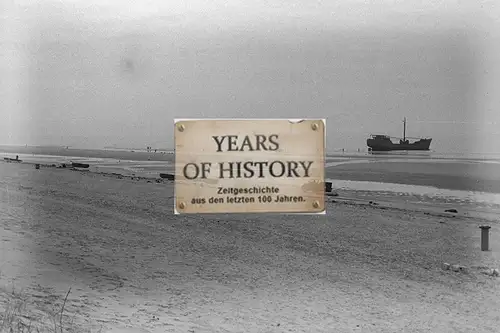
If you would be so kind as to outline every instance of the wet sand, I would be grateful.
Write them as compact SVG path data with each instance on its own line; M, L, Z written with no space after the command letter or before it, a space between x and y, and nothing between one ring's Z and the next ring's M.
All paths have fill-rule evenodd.
M437 158L424 155L358 154L358 155L341 154L334 156L327 156L325 175L327 179L378 182L425 186L430 186L442 189L496 193L500 193L500 161L493 159L489 160L468 158ZM103 172L125 172L129 175L135 174L139 175L157 177L160 172L173 172L175 156L170 152L156 152L115 150L79 149L48 147L0 146L0 157L7 157L14 158L16 154L20 154L20 159L33 162L38 161L67 162L71 160L79 161L100 167Z
M38 314L61 305L68 288L72 287L66 306L65 323L73 319L82 327L103 327L103 332L447 332L496 332L498 327L499 279L482 274L486 269L499 267L499 225L492 224L491 252L480 252L480 219L454 214L425 212L330 198L327 216L259 215L173 216L173 188L171 183L55 168L34 169L30 164L0 163L1 268L0 283L5 296L13 286L24 291L39 308L32 310ZM443 262L467 266L468 272L443 271L441 266Z
M432 161L424 161L410 160L410 162L402 160L381 160L374 162L362 161L354 158L352 163L344 163L327 169L327 177L342 180L367 181L372 181L423 186L432 186L438 188L455 190L472 191L495 193L500 193L500 163L490 163L467 161L452 161L448 160Z
M496 221L500 216L500 164L493 160L483 161L467 159L439 158L430 158L426 156L393 155L353 156L347 155L327 156L325 173L326 179L332 183L335 190L350 198L372 200L373 197L404 207L417 205L423 208L440 211L449 208L455 208L467 214ZM13 157L18 154L23 163L42 163L42 165L56 165L73 161L91 164L89 171L100 173L116 173L131 177L142 177L157 179L161 173L174 173L174 154L121 151L88 150L42 147L10 147L9 153L0 152L0 157ZM0 151L5 150L5 146L0 146ZM18 153L22 148L24 153Z

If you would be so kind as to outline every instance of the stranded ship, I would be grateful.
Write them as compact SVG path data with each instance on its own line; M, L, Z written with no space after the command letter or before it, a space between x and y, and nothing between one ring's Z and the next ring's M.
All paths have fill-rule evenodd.
M406 117L403 121L404 126L403 131L403 138L399 138L391 137L387 135L375 134L377 135L372 134L367 140L368 151L410 151L429 151L432 138L414 138L406 137ZM399 139L399 143L394 143L391 139ZM409 142L411 138L412 142Z

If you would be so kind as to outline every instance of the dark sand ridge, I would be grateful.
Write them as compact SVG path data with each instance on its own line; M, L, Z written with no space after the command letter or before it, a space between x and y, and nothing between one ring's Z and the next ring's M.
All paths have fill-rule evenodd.
M354 331L371 332L496 332L498 325L498 280L480 273L487 267L498 267L499 225L492 225L492 252L480 252L479 247L479 220L462 217L437 217L416 212L353 204L329 203L327 216L226 215L206 216L176 216L172 215L173 193L171 184L51 168L35 170L32 166L2 163L0 167L2 239L3 267L2 284L11 286L12 279L41 305L51 300L60 302L69 285L73 287L67 306L68 315L76 314L81 322L99 320L107 327L117 332L127 332L124 328L154 332L340 332ZM462 264L470 268L468 273L444 271L440 267L443 262ZM20 261L14 261L11 251L17 251Z

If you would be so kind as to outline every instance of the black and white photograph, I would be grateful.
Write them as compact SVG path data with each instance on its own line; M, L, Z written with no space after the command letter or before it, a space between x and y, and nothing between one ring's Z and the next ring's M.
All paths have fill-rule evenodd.
M500 4L490 0L362 0L0 0L0 332L13 333L248 333L343 333L500 332ZM204 121L203 126L177 119Z

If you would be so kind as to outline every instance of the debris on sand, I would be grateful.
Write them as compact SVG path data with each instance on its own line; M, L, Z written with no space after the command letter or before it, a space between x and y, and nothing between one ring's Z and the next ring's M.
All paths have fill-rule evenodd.
M498 277L500 276L500 272L499 269L488 269L488 270L483 272L483 274L494 277Z
M72 162L72 167L75 168L82 168L86 169L89 168L90 165L86 163L84 163Z
M456 264L451 266L451 270L455 272L461 272L466 273L467 269L463 266Z
M162 178L173 181L175 180L175 176L174 174L166 173L161 173L159 174L160 178Z
M5 157L4 160L4 161L9 162L16 162L20 163L23 161L21 160L20 160L18 155L17 154L15 159L13 158L9 158Z
M442 265L442 269L445 270L450 270L454 272L468 273L468 271L467 267L461 265L455 264L443 263Z
M445 212L453 213L457 213L459 212L455 209L446 209Z

